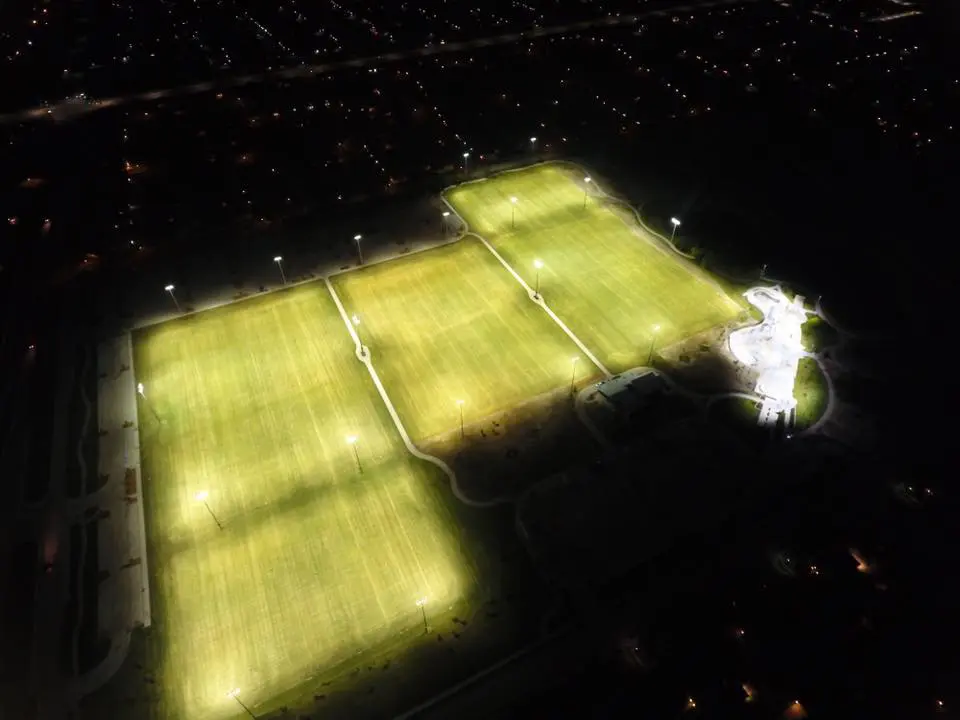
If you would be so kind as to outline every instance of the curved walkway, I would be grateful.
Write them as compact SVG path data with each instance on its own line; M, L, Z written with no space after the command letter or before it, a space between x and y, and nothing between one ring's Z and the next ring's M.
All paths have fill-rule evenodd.
M512 502L512 498L497 498L486 501L477 501L467 496L458 485L456 475L450 467L443 460L423 452L416 447L406 430L375 369L372 362L369 349L361 344L360 340L338 295L328 277L323 277L324 282L355 345L356 356L366 367L390 416L408 451L414 456L436 466L449 478L452 491L461 502L474 507L487 508Z

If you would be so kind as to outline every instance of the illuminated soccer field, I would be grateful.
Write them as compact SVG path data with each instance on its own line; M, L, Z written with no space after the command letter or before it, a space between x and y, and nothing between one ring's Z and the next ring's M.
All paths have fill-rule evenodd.
M420 616L415 600L425 595L437 613L465 599L477 581L477 565L462 546L462 533L451 514L446 479L407 454L363 366L354 357L354 346L324 285L312 284L157 326L135 336L136 374L147 390L139 410L155 627L160 639L152 651L163 695L157 717L233 717L239 708L225 693L238 686L248 706L270 701L314 673L389 639L419 636ZM346 436L355 434L363 473L359 472ZM195 496L203 491L223 530Z
M634 221L626 222L591 190L584 208L584 177L564 166L548 164L508 173L448 190L445 197L474 230L494 245L532 287L535 281L534 260L541 259L541 294L557 314L611 371L645 364L656 325L656 344L670 344L735 317L743 308L702 271L652 240Z
M570 386L573 358L578 358L577 367L581 380L598 372L556 324L531 300L523 288L476 238L467 238L459 243L335 277L334 285L349 313L359 314L362 341L370 347L372 358L410 435L418 441L457 428L459 420L457 400L464 400L464 416L467 423L499 410L506 409L546 392Z

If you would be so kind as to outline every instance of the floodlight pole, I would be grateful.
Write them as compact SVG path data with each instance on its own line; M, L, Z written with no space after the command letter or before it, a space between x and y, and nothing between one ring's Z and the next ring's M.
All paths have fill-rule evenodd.
M448 229L448 223L447 219L450 215L449 211L443 211L441 218L441 227L442 235L446 236Z
M464 174L468 176L469 170L469 162L470 152L464 152L462 156L463 158L463 162Z
M363 470L356 442L353 442L352 445L354 452L357 466L359 474L363 474Z
M537 138L535 137L530 137L531 151L534 155L536 151L536 144Z
M584 177L584 190L583 205L583 209L586 209L588 195L588 191L589 185L592 181L590 177Z
M514 202L511 206L512 213L511 214L511 229L515 229L515 213L516 205Z
M421 610L424 628L424 634L428 634L429 632L425 611L425 600L421 600L417 602L417 604Z
M273 261L277 263L281 276L282 284L286 285L286 280L285 275L282 264L282 256L276 256Z
M461 439L464 439L464 428L463 405L463 400L457 402L459 409L460 429L460 433Z
M672 230L670 239L672 244L674 240L676 231L679 226L680 226L681 222L675 217L671 217Z
M243 709L248 715L256 720L256 715L251 711L249 707L244 704L239 698L237 693L230 693L230 695Z
M171 284L165 287L165 289L169 294L178 312L181 312L181 309L177 300L174 294L174 286Z
M203 499L203 504L208 511L211 516L214 520L216 524L221 531L224 529L221 523L209 505L206 499Z
M353 238L356 243L358 255L359 263L361 266L363 263L363 259L361 247L361 243L362 235L358 234Z
M654 350L656 335L660 328L659 325L655 325L653 329L653 334L651 338L651 342L649 350L647 364L649 367L652 359L652 354Z
M577 363L580 357L574 357L572 360L572 366L571 387L570 391L572 396L575 392L575 383Z

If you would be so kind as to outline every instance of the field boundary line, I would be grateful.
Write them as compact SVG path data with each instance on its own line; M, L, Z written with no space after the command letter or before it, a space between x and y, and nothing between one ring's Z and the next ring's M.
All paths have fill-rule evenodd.
M355 345L356 356L365 366L401 438L409 453L419 459L430 463L439 468L449 479L452 492L464 504L479 508L488 508L512 502L511 498L497 498L486 501L474 500L465 495L457 483L456 473L441 459L423 452L416 447L406 430L373 365L368 347L363 346L338 295L329 278L324 276L323 280Z
M461 238L476 237L526 291L531 300L542 308L557 325L577 346L586 357L608 378L614 376L578 337L556 314L544 301L542 295L538 296L535 292L489 242L486 238L469 229L469 225L450 203L445 196L441 195L442 202L457 216L465 230Z

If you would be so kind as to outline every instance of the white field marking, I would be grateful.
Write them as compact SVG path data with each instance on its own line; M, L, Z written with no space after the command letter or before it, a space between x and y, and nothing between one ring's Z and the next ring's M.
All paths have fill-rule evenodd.
M364 352L349 317L329 279L325 277L324 282L337 307L343 321L355 343L357 357L366 367L390 416L408 451L415 457L435 465L449 478L452 492L462 503L479 508L487 508L512 502L511 498L496 498L486 501L473 500L463 493L457 482L456 475L448 465L441 459L423 452L416 447L409 436L372 363L369 349Z
M532 301L539 305L578 347L583 354L608 378L613 375L587 347L552 310L544 301L542 295L537 297L534 291L512 267L484 237L470 230L468 225L446 198L441 196L441 199L460 220L466 230L462 237L473 236L480 240L487 249L527 292Z

